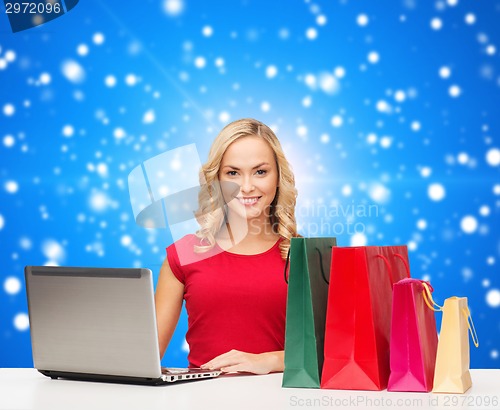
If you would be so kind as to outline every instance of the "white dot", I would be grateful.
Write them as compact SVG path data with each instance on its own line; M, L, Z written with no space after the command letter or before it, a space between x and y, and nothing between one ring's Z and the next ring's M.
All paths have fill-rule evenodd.
M196 68L201 69L205 67L206 65L206 60L204 57L200 56L199 56L195 58L194 64Z
M417 222L417 228L421 230L425 230L427 227L427 221L424 219L419 219Z
M138 81L138 77L134 74L128 74L125 79L125 83L129 86L134 86L136 85Z
M424 178L426 178L430 176L432 172L431 168L429 167L422 167L420 171L421 176Z
M93 40L94 44L98 45L102 45L103 44L105 39L103 34L99 32L93 35Z
M123 128L118 127L117 129L116 127L113 133L113 134L116 139L120 139L124 138L126 134Z
M85 44L80 44L77 48L77 54L81 56L85 56L89 53L89 49L87 45Z
M467 164L469 160L469 157L467 153L466 153L463 152L458 154L457 159L458 163L462 164L463 165Z
M495 308L500 306L500 291L497 289L490 289L486 295L486 303L491 307Z
M345 77L346 73L345 68L340 66L335 68L334 73L335 76L340 79L341 78Z
M493 359L497 359L499 356L499 352L495 349L493 349L490 354L490 357Z
M337 115L336 115L331 118L331 125L335 127L339 127L342 126L343 122L343 118L341 116Z
M383 185L379 183L376 183L371 186L368 193L370 197L374 202L381 203L381 204L385 203L389 200L390 196L390 190Z
M277 67L273 65L271 65L266 68L266 77L269 78L273 78L277 75L278 71Z
M428 195L431 200L436 201L441 201L445 196L445 191L444 186L438 183L435 183L428 186Z
M349 184L343 186L341 191L343 196L350 196L352 193L352 188Z
M394 95L395 100L398 102L404 102L406 100L406 96L405 92L401 90L397 90Z
M14 318L14 326L17 330L22 331L26 331L29 327L29 318L27 314L23 313L18 313Z
M302 105L307 108L308 106L309 108L312 104L312 98L311 96L308 96L304 97L302 101Z
M13 136L11 135L6 135L3 139L3 143L5 147L9 148L15 145L15 140Z
M443 24L441 19L437 18L433 18L430 24L432 29L436 30L440 30L442 28Z
M4 186L6 191L9 193L13 194L17 192L19 188L17 182L13 181L7 181Z
M308 130L306 126L302 125L300 125L297 129L296 131L298 136L304 138L307 136Z
M152 109L151 109L144 113L143 118L143 123L146 124L150 124L154 122L155 122L155 111Z
M320 136L320 142L324 144L328 143L330 140L330 136L327 134L325 133Z
M371 144L375 144L377 141L377 135L373 133L369 133L371 134L368 134L366 139L367 143Z
M269 112L269 111L271 108L271 106L269 102L265 101L261 103L261 110L264 112Z
M0 58L0 70L4 70L7 66L7 62L4 58Z
M218 57L215 61L215 66L218 67L223 67L225 63L224 59L220 57Z
M91 208L95 211L100 212L106 210L110 202L108 197L105 193L97 191L96 191L91 194L91 195L89 199L89 204Z
M11 50L7 50L5 53L4 57L6 61L10 63L15 61L16 57L16 53L15 52Z
M62 132L63 136L69 138L73 136L74 134L74 130L73 126L69 125L65 125L63 128Z
M115 77L112 75L107 75L105 79L105 85L108 87L114 87L116 85L117 81L116 77Z
M500 150L496 148L490 148L486 154L486 160L489 165L494 167L499 165L500 163Z
M2 230L5 225L5 221L3 216L0 213L0 230Z
M477 229L478 225L478 223L475 217L468 215L470 216L467 216L463 217L460 223L461 228L465 233L470 234L474 233Z
M476 22L476 18L475 14L471 13L467 13L465 17L465 22L470 25L472 25Z
M21 283L19 279L15 277L9 277L5 280L4 284L4 288L5 292L11 295L17 294L20 291L21 287Z
M4 115L8 116L12 116L15 112L15 108L14 105L10 104L5 104L3 108L3 111Z
M451 7L453 7L457 5L458 4L458 0L447 0L447 4Z
M449 95L452 97L456 98L456 97L460 96L461 92L461 90L459 86L457 85L451 85L449 89Z
M318 15L316 19L316 23L320 26L324 26L327 22L327 19L325 15Z
M228 123L230 119L230 114L226 111L224 111L220 113L218 118L221 123Z
M361 233L356 233L351 236L350 245L353 246L366 246L367 242L367 238L365 234Z
M379 54L377 52L373 51L369 53L367 58L370 63L375 64L379 62L380 58Z
M496 195L500 195L500 184L495 184L493 188L493 193Z
M486 49L486 53L489 55L494 55L496 52L496 47L493 45L488 45Z
M411 124L411 129L416 132L420 130L421 129L421 125L420 122L416 121L413 121Z
M175 16L181 14L184 8L184 5L182 0L164 0L163 4L163 8L166 13L171 16Z
M311 40L315 40L317 38L318 34L317 30L314 28L308 28L306 31L306 35L307 39Z
M104 163L99 163L96 168L97 173L102 177L106 177L108 174L108 168L106 164Z
M319 79L319 86L321 90L328 94L332 94L336 93L339 89L339 83L336 77L329 73L321 73Z
M123 235L120 240L121 245L123 246L127 246L131 245L132 241L132 240L131 236L127 235Z
M392 144L392 138L388 136L384 136L380 138L380 145L381 147L386 149L390 147Z
M486 205L484 205L480 207L479 211L480 215L485 217L490 215L490 208Z
M413 251L417 250L418 246L416 242L414 241L408 241L407 246L409 251Z
M451 73L451 72L450 68L446 66L442 66L439 70L439 74L441 78L446 79L450 77Z
M365 14L361 14L357 16L357 24L360 26L365 26L369 23L369 19L367 15Z
M304 79L305 82L307 86L308 86L311 88L315 88L316 86L317 81L315 76L312 74L307 74Z
M389 104L384 100L379 100L376 105L376 109L380 112L386 113L390 113L391 112L391 108Z
M51 82L51 77L49 73L42 73L39 79L41 84L47 85L48 84Z
M490 265L494 265L495 263L495 258L491 256L487 258L487 264Z
M67 60L62 63L61 69L64 76L71 82L76 83L80 83L84 81L85 77L85 72L82 66L73 60Z
M205 37L209 37L213 35L213 29L212 27L207 25L202 28L202 33Z

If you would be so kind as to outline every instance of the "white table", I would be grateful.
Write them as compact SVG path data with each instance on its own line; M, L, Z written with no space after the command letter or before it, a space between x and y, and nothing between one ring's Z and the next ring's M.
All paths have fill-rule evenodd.
M144 410L195 409L199 410L208 409L225 410L250 409L254 410L267 409L331 409L335 408L364 409L408 408L421 410L426 409L500 409L500 370L471 370L473 385L464 395L457 395L422 393L408 393L306 389L281 388L282 374L255 376L228 375L214 379L162 386L144 386L62 380L52 380L42 375L33 369L0 369L0 410L23 410L34 409L55 410L62 409L66 410L133 409Z

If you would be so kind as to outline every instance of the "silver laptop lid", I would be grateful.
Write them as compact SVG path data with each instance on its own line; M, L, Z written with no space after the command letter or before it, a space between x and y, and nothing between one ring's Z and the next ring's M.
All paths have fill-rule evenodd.
M161 371L154 302L154 295L151 270L145 269L125 269L27 266L25 270L34 365L38 370L61 371L67 372L157 378L161 376Z

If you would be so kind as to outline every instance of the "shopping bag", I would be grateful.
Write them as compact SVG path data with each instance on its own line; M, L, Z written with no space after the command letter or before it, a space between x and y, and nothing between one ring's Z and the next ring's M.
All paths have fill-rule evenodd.
M331 261L331 250L336 244L336 238L292 238L289 254L288 288L284 360L283 387L300 387L319 388L323 363L324 333L328 292L328 284Z
M446 299L442 307L438 305L431 299L431 303L435 306L435 309L443 312L440 335L439 337L432 393L464 393L471 387L472 383L469 369L470 365L470 357L468 333L470 332L474 345L478 348L479 344L468 306L468 301L466 297L451 297Z
M416 279L403 279L395 284L393 288L393 298L390 343L390 374L387 391L418 392L428 392L432 391L438 340L434 309L429 302L429 296L433 290L429 283Z
M325 338L325 357L322 376L321 388L357 390L381 390L387 386L390 371L389 352L389 344L393 283L409 276L407 246L381 247L366 247L333 248Z

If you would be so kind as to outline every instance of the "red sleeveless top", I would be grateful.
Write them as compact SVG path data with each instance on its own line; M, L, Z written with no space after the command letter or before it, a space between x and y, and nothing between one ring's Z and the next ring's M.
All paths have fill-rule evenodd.
M279 246L281 239L270 249L262 253L254 255L240 255L224 251L217 245L211 250L205 253L195 253L192 247L200 241L195 235L187 235L167 248L167 257L171 270L178 280L185 285L184 296L188 318L188 328L186 339L190 349L188 357L190 367L198 367L221 354L234 349L250 353L260 353L284 349L287 286L283 274L285 262L281 257Z

